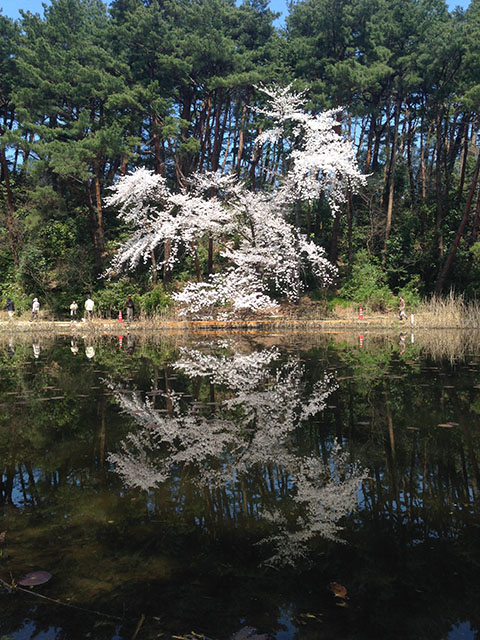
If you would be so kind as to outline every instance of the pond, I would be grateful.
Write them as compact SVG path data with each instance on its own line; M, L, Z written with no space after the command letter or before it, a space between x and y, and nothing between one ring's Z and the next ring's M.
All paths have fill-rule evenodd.
M474 639L480 631L480 507L480 341L475 334L376 335L304 333L211 333L167 336L79 336L5 335L0 338L0 450L1 458L0 503L0 638L12 640L91 638L95 640L143 640L159 638L230 640L369 639Z

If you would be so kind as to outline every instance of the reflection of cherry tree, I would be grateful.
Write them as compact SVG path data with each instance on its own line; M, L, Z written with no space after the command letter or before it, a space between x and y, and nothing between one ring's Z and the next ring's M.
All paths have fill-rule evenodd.
M129 434L118 452L110 454L110 461L128 486L149 490L159 486L177 474L179 469L188 468L192 484L202 491L207 488L213 493L222 489L230 502L229 513L241 512L245 500L235 499L253 477L256 506L249 515L275 526L275 533L265 540L274 545L275 553L270 559L271 563L293 562L305 553L307 540L318 534L330 539L339 540L340 520L354 509L363 472L348 462L338 446L333 444L329 461L325 464L315 455L301 455L297 449L299 429L325 408L327 399L337 387L334 376L326 372L314 383L306 383L304 366L295 355L283 360L276 348L245 354L235 350L214 355L198 349L182 349L174 368L191 378L202 377L220 386L222 400L215 404L214 415L202 415L195 403L186 404L182 394L171 390L163 394L168 401L169 412L158 412L149 399L134 391L126 391L110 383L114 395L123 409L134 417L141 428Z

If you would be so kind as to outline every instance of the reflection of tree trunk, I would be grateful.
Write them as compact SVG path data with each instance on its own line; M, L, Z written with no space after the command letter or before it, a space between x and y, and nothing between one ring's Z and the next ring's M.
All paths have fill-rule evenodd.
M25 505L29 502L28 498L24 479L22 470L21 465L19 465L18 472L20 482L21 486L24 503Z
M478 498L479 492L480 476L480 472L477 458L476 456L474 444L469 424L467 420L460 420L460 421L466 442L469 456L473 471L472 480L471 478L472 486L472 491L474 496Z
M417 450L417 432L414 432L413 439L409 477L409 514L412 518L412 510L414 497L416 493L416 483L417 479L415 469L415 465Z
M158 387L159 371L158 365L154 364L153 367L153 386L152 390L157 391L158 391ZM154 410L156 409L157 401L158 394L155 393L152 398L152 406Z
M165 384L166 398L166 407L168 414L172 415L173 411L173 403L171 397L171 388L167 370L165 370L164 375Z
M272 471L272 464L267 464L266 467L267 476L270 489L270 493L275 496L275 488L274 475Z
M395 437L393 424L393 420L390 407L388 404L386 405L387 415L388 426L389 434L390 446L392 455L392 459L395 464L396 453L395 446Z
M245 482L245 479L242 477L240 481L242 499L242 503L243 517L247 517L249 513L248 504L248 494Z
M208 508L204 511L209 515L210 525L211 534L213 539L215 539L217 534L216 525L216 521L214 503L212 497L208 488L205 488L203 491L204 498Z
M461 462L462 473L464 484L464 491L463 500L469 502L470 500L469 483L467 467L465 453L464 448L462 443L460 441L459 447Z
M12 465L8 465L6 471L6 477L4 485L4 504L13 504L12 494L13 490L13 483L15 475L15 467Z
M106 432L105 409L105 403L103 400L101 403L101 410L100 408L101 414L100 418L101 420L100 439L99 462L100 466L103 467L105 456L105 442Z
M470 428L469 420L463 418L463 414L458 397L454 389L448 389L448 394L454 408L456 417L458 415L458 420L463 432L473 472L472 479L472 490L475 497L477 497L479 493L478 489L480 482L480 471L478 462L475 451L475 447Z
M33 470L30 464L26 462L25 463L25 468L27 471L29 482L30 493L32 497L32 501L33 503L33 497L36 503L38 503L39 502L38 497L38 493L37 493L35 480Z
M393 421L389 404L386 405L388 430L389 436L389 444L385 447L386 461L386 466L391 482L391 488L388 503L388 509L391 517L394 518L394 508L392 498L393 496L398 509L399 503L398 486L396 473L395 450L395 441L393 425Z
M193 391L193 396L196 401L200 400L199 399L200 391L202 383L202 378L200 377L198 377L196 381L194 390Z

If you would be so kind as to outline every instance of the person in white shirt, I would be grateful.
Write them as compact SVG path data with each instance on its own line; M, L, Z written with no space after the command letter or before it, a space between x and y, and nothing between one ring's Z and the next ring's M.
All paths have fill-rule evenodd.
M93 316L94 304L94 302L89 296L85 302L85 314L86 320L92 320Z
M76 321L77 317L78 305L75 300L71 303L70 308L70 313L71 321Z
M39 315L40 305L38 299L35 297L33 301L32 308L32 312L31 321L36 320L38 320Z

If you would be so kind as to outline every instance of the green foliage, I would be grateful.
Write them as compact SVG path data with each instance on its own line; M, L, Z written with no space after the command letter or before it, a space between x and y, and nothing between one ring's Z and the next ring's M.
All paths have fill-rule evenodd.
M338 291L339 295L359 304L365 308L374 311L384 311L391 308L395 302L393 294L385 283L385 275L377 261L364 250L360 250L355 256L351 275L343 286Z
M41 250L38 246L34 246L30 245L25 248L22 254L18 269L19 279L25 291L38 295L39 290L44 291L47 281L47 262Z
M138 316L141 310L141 299L138 285L125 279L114 282L112 281L107 281L104 287L95 292L93 299L95 303L95 314L108 318L117 317L120 309L125 316L126 310L125 303L129 294L131 295L134 302L135 312Z
M173 302L169 293L165 289L163 285L159 284L150 291L142 295L139 302L146 314L150 316L164 313L172 306Z
M15 314L17 316L31 308L32 301L32 297L26 293L20 283L13 281L6 281L1 284L1 293L0 310L4 310L8 296L13 300L15 307Z

